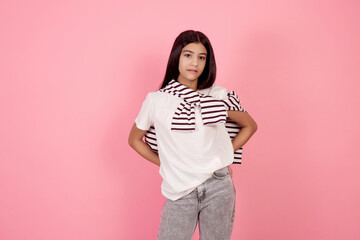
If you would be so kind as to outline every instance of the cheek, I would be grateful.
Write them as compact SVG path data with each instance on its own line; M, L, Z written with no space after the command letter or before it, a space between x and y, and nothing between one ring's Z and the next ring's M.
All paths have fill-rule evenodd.
M179 62L179 70L180 72L184 70L185 66L184 66L183 62Z
M205 61L201 63L201 66L202 70L205 68L206 62Z
M185 59L181 58L179 60L179 69L183 69L185 67L186 63Z

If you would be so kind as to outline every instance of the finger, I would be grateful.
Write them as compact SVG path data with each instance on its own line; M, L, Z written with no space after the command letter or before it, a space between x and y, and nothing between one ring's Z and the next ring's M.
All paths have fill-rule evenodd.
M228 166L228 169L231 176L232 178L232 174L233 172L230 166Z

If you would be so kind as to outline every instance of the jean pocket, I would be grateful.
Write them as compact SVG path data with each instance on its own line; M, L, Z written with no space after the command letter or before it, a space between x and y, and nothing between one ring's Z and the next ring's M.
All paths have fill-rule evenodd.
M227 167L225 167L220 169L219 169L214 172L213 172L212 176L217 179L224 179L230 176L230 175L229 171Z

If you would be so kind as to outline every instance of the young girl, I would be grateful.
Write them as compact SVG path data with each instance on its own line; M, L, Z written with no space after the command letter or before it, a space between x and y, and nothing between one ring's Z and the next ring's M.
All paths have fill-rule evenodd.
M148 93L129 135L129 143L131 147L146 159L160 167L159 172L163 179L161 187L162 193L166 198L161 214L160 226L158 233L158 240L164 240L191 239L198 221L199 224L200 239L209 240L214 239L221 240L230 238L232 232L235 206L235 192L230 164L240 162L234 158L234 152L239 155L239 151L257 129L257 125L250 115L242 108L236 95L233 91L229 92L224 88L214 84L216 73L216 66L213 50L209 40L204 34L198 31L189 30L181 33L176 39L171 51L163 83L160 90Z

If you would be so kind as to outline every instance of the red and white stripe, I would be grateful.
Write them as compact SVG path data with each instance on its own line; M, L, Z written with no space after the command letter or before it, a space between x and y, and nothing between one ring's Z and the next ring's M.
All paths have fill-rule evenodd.
M195 106L200 106L203 123L205 125L220 124L226 122L226 108L224 102L216 99L210 96L205 95L197 92L185 86L174 80L171 80L168 85L158 91L168 93L183 99L183 102L179 105L174 114L172 121L172 125L171 130L182 131L195 131Z

